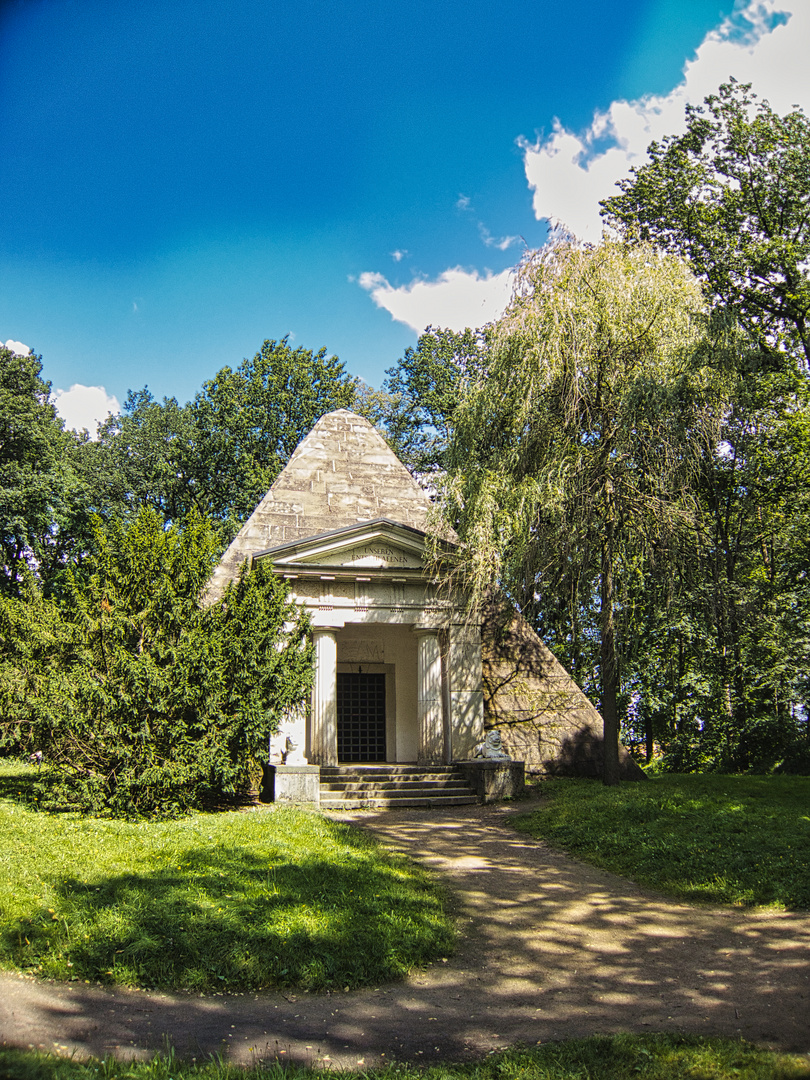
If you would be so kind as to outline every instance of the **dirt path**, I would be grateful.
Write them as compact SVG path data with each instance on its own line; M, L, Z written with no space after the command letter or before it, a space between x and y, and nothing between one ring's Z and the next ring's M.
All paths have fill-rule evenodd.
M786 1050L810 1052L810 919L807 915L699 909L673 903L554 852L508 827L509 808L481 807L428 813L403 811L359 814L351 817L392 846L424 861L448 880L459 901L463 935L456 955L399 985L351 993L189 997L106 990L85 985L48 983L15 976L0 976L0 1036L4 1043L91 1054L141 1055L158 1048L167 1037L181 1054L204 1056L217 1050L236 1062L275 1058L348 1067L399 1058L430 1060L474 1057L515 1042L532 1043L597 1033L675 1031L736 1036Z

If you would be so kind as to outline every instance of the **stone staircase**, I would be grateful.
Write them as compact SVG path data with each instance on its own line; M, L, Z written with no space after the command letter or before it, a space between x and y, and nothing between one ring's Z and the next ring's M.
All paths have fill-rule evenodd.
M333 810L364 809L426 808L477 804L481 801L468 785L461 771L454 766L376 765L320 766L320 808Z

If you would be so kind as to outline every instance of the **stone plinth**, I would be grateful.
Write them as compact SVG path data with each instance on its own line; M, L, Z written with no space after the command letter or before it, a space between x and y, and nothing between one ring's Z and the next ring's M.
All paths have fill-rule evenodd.
M518 796L523 793L525 786L525 776L524 763L520 761L475 759L453 763L463 771L468 784L472 789L485 803Z
M261 801L318 808L320 801L320 768L316 765L268 765L263 767L263 777L261 795Z

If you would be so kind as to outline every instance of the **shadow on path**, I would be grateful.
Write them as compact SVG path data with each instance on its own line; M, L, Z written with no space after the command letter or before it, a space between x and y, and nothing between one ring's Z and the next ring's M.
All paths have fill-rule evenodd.
M355 814L350 818L391 846L424 862L447 879L459 902L462 933L457 954L398 985L350 993L183 997L40 982L17 976L0 977L0 1037L5 1043L95 1054L143 1055L160 1048L166 1036L180 1053L200 1056L217 1051L237 1062L274 1058L349 1067L394 1059L466 1059L506 1045L621 1031L680 1031L698 1034L736 1036L789 1051L810 1052L810 918L806 914L697 908L664 900L612 875L576 862L507 826L508 808L480 807L430 812L400 811Z

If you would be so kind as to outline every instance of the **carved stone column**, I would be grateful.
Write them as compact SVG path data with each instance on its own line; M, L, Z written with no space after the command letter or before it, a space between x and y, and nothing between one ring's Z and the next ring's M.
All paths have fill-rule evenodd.
M418 652L418 758L418 764L440 764L444 761L441 670L441 656L437 629L416 629Z
M313 634L315 649L315 669L312 698L311 759L316 765L337 765L337 721L336 692L337 644L335 630L330 628L313 628Z

